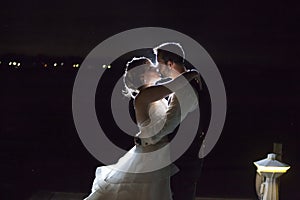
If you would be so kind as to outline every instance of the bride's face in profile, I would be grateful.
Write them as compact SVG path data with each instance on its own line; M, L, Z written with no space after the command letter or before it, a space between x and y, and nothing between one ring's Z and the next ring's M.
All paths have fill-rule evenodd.
M157 68L153 66L150 65L146 67L144 73L141 77L142 82L144 82L144 84L149 85L155 85L155 83L161 79L161 75L158 71L158 68Z

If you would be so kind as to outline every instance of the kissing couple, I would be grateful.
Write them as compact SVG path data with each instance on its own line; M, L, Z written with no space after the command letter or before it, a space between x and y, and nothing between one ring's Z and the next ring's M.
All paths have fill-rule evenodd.
M91 193L84 200L190 200L195 199L196 184L200 174L202 164L202 160L197 157L205 135L203 127L198 129L195 139L185 153L178 159L172 163L171 158L172 151L170 147L171 142L175 135L178 127L188 114L198 109L201 97L202 83L199 72L195 70L187 70L185 66L184 52L179 43L165 43L153 48L153 58L145 57L133 58L125 67L123 78L124 90L122 91L125 96L133 99L133 103L134 113L139 132L135 134L133 147L113 165L97 167ZM170 46L177 48L182 52L182 56L167 50L165 50ZM190 134L188 131L182 134Z

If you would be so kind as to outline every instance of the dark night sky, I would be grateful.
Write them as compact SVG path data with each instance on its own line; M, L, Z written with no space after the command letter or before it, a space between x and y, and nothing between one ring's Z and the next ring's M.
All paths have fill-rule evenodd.
M296 54L299 42L298 35L299 9L295 4L284 1L216 1L175 2L137 1L99 1L80 3L72 1L7 1L2 3L0 17L1 34L0 43L0 53L14 52L34 55L40 53L54 55L78 55L85 56L98 44L109 36L131 28L147 26L156 26L174 29L184 33L194 38L210 52L215 58L220 59L224 62L236 62L242 59L259 59L265 56L275 62L285 63L287 56L293 59Z
M255 170L251 161L262 158L272 149L272 142L278 141L284 144L285 160L293 166L281 185L283 193L291 198L298 193L295 184L300 180L300 161L298 156L300 97L299 79L300 7L292 1L229 0L225 1L208 0L188 1L154 1L150 0L138 1L38 1L28 0L26 1L2 1L0 9L0 55L10 53L30 55L42 54L52 56L79 56L84 57L96 46L104 40L113 35L132 28L152 26L177 30L193 38L206 49L217 65L224 81L228 100L227 118L223 132L215 149L209 154L205 165L199 194L209 195L238 196L250 197L255 195L252 185ZM1 93L0 116L4 126L0 127L2 143L0 147L0 160L7 160L7 164L0 163L0 199L2 190L11 192L22 181L19 177L24 176L32 181L23 190L29 194L38 190L51 190L87 192L94 172L94 168L98 163L85 149L77 137L72 117L71 102L72 86L76 73L61 73L54 71L41 72L31 71L5 71L0 70L0 87ZM48 157L40 156L38 152L49 153ZM71 169L64 167L72 164L76 167ZM16 174L16 166L23 166ZM2 173L3 169L12 171L10 173ZM81 177L76 182L72 177ZM214 182L217 175L219 182ZM12 180L9 174L14 174ZM30 113L29 118L26 113ZM25 129L26 134L22 134Z

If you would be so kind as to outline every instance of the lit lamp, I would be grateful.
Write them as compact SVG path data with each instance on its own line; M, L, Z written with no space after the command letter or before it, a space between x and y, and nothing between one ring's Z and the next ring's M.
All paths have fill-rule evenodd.
M282 174L286 173L290 166L286 164L280 162L275 159L276 158L276 154L271 153L270 155L269 153L267 158L259 161L254 162L257 168L257 172L261 175L263 175L266 179L264 183L262 183L262 192L261 190L262 196L263 194L262 200L277 200L279 199L278 190L278 185L277 178L281 176Z

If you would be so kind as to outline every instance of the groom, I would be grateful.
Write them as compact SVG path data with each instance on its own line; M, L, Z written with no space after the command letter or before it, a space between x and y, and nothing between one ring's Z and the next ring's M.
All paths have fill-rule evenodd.
M181 115L185 118L188 113L192 112L198 108L201 108L201 119L197 133L191 145L185 153L177 160L174 162L180 171L178 173L171 177L171 187L173 194L173 200L194 200L196 195L196 185L199 178L202 166L202 159L199 158L199 153L209 123L210 115L210 102L207 90L204 90L203 84L197 80L192 80L191 85L195 92L197 97L191 95L185 87L179 91L176 91L176 97L174 94L169 101L169 109L167 112L167 121L165 126L160 133L155 136L150 143L154 144L162 138L167 137L171 140L175 135L177 131L177 127L181 122ZM164 76L172 79L176 78L186 71L183 58L171 52L158 48L160 49L155 49L160 72ZM180 107L177 97L179 94L181 96ZM182 110L185 113L181 113Z

